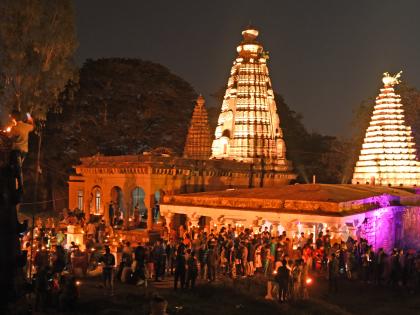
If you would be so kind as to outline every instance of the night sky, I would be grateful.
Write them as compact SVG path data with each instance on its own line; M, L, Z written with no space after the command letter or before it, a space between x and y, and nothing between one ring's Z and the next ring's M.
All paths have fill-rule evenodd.
M243 1L157 1L75 0L76 24L80 46L77 53L77 62L81 65L86 58L121 57L139 58L159 62L192 84L196 91L207 97L207 106L222 106L208 96L226 85L231 65L236 55L236 46L241 40L241 31L250 21L260 32L259 40L270 53L269 67L274 90L282 94L291 108L303 114L305 124L309 130L338 135L347 135L353 108L365 99L376 96L380 85L383 71L396 72L403 69L403 80L420 89L420 0L339 1L335 0Z

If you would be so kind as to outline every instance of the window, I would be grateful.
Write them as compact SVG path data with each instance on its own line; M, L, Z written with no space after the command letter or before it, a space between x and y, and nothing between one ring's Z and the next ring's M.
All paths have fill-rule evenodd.
M84 195L83 190L78 190L77 199L78 197L78 208L83 211L84 209Z
M101 193L99 189L97 189L95 193L95 210L96 214L99 214L100 213L101 205Z

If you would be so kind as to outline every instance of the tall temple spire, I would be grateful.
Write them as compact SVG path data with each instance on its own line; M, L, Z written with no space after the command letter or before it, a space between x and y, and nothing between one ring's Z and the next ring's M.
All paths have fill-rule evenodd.
M364 141L359 158L354 171L352 183L386 185L398 186L396 185L411 186L420 184L420 164L417 158L414 140L410 126L407 125L404 118L404 110L400 95L394 93L394 86L400 83L401 72L393 76L385 72L382 80L384 85L376 99L374 109L369 126L367 129Z
M200 95L197 99L195 108L194 109L187 137L183 155L185 158L205 160L210 158L211 152L211 137L209 125L208 120L208 115L205 106L205 99Z
M212 145L212 158L237 160L251 163L263 160L275 164L287 164L285 157L286 150L281 129L279 125L279 119L277 111L267 65L268 53L264 51L263 47L257 40L259 33L254 27L248 27L242 33L243 39L237 48L238 55L232 66L215 134L215 139Z

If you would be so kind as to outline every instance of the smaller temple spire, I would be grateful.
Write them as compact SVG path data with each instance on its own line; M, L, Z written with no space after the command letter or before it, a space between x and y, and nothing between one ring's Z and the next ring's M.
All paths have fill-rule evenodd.
M208 115L205 106L204 107L205 101L204 96L200 95L197 99L195 108L194 109L186 141L183 155L185 158L194 159L205 160L210 158L211 152L211 136L209 124L208 119Z
M418 160L416 146L411 127L407 125L405 118L403 105L401 102L401 96L395 93L394 86L400 83L401 72L394 75L384 72L382 81L384 85L376 99L374 109L371 118L370 124L366 131L364 142L354 171L352 183L399 186L416 186L420 185L420 163Z

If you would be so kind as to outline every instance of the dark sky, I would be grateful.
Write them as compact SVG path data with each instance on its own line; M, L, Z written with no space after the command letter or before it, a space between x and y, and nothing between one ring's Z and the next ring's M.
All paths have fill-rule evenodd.
M347 135L353 108L363 100L376 95L383 72L404 70L402 80L420 89L420 0L361 0L343 1L333 0L215 1L181 1L154 1L75 0L77 30L80 44L76 59L81 65L86 58L117 57L132 57L159 62L191 83L198 93L208 96L226 84L232 62L236 55L236 46L240 42L242 29L251 21L260 31L260 41L270 53L269 68L274 89L283 95L291 108L303 114L305 125L311 130L330 134ZM207 105L221 106L213 98L207 97Z

